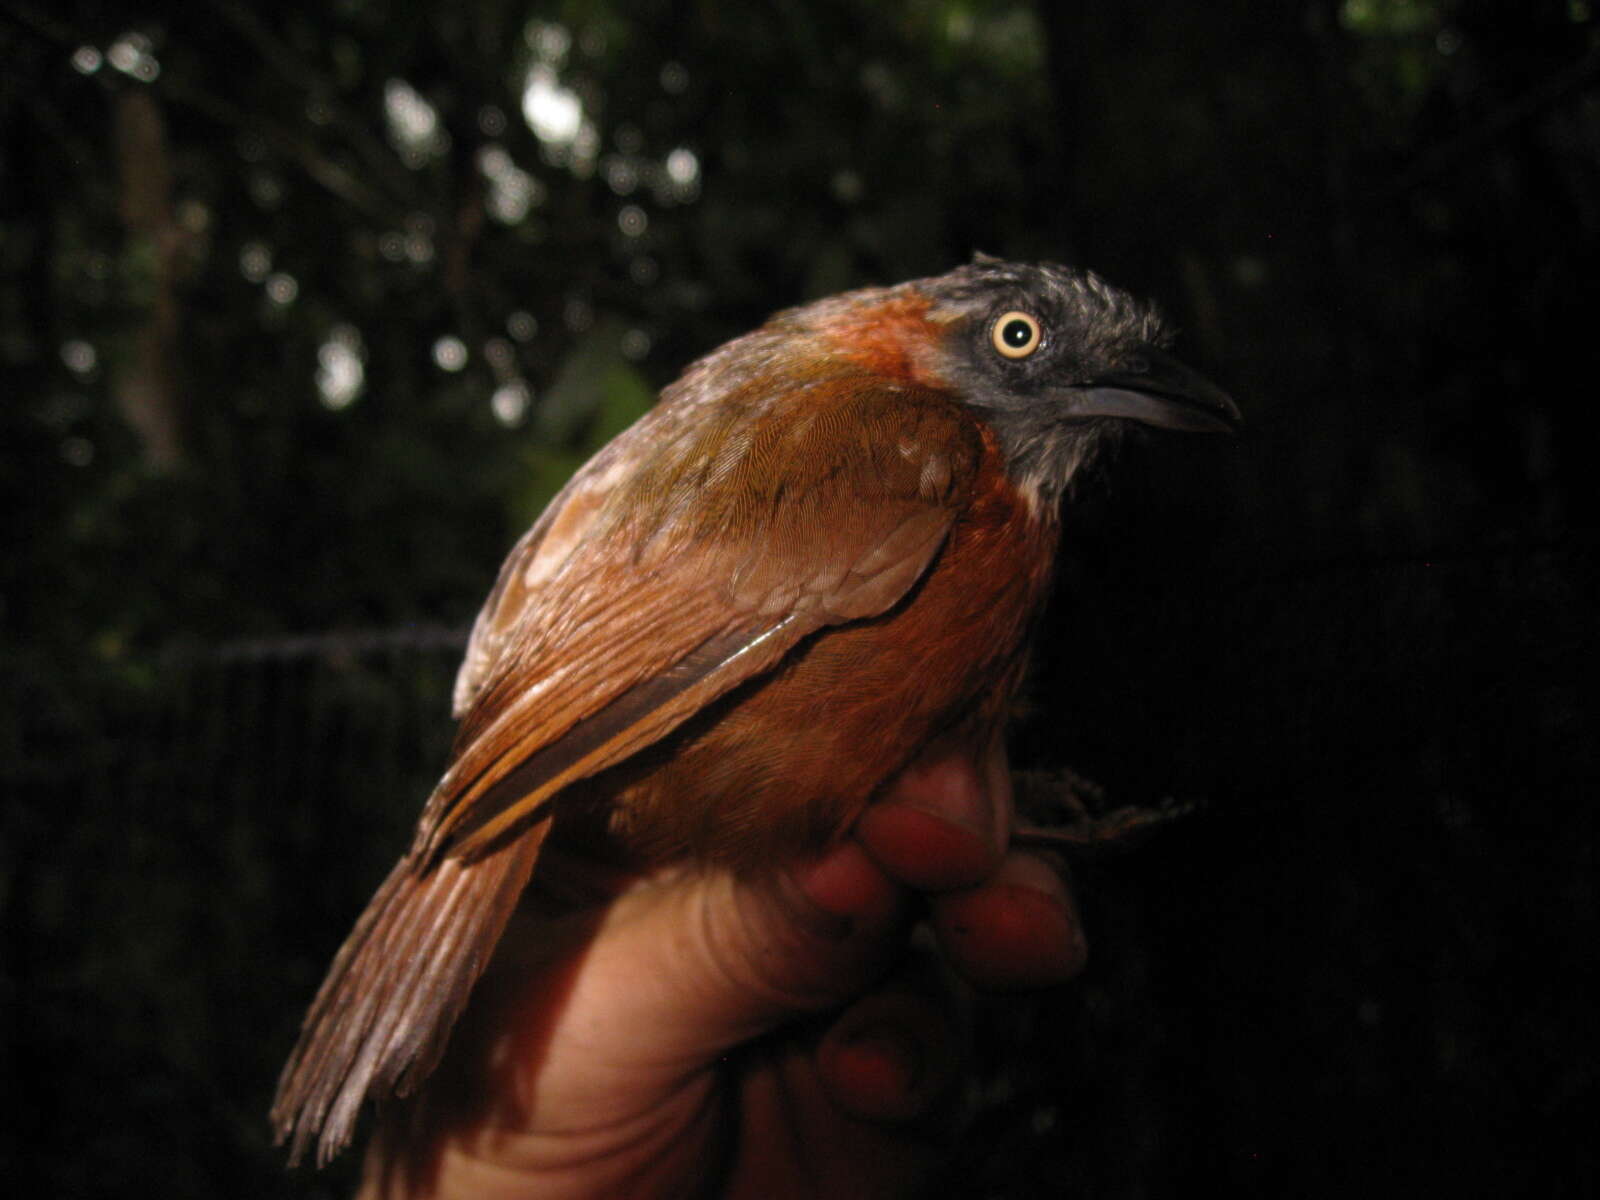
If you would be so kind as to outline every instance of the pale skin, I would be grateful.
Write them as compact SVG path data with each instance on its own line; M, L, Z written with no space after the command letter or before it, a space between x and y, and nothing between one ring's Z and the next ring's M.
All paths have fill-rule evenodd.
M926 916L946 963L980 989L1028 990L1063 983L1081 970L1086 950L1073 902L1056 869L1044 859L1006 846L1013 818L1009 771L998 746L983 759L933 750L891 784L843 842L819 858L755 882L681 867L630 878L583 869L572 888L607 897L599 904L519 913L421 1101L392 1113L368 1154L362 1196L486 1200L610 1197L877 1197L903 1195L928 1180L948 1154L962 1061L959 1008L950 978L906 949L913 917ZM540 865L558 886L562 864Z

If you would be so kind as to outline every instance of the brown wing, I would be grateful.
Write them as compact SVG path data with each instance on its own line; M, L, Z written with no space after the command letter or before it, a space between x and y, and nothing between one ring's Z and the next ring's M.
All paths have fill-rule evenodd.
M832 377L757 396L665 404L593 459L513 552L479 621L457 686L465 711L453 762L425 809L416 845L380 889L332 965L281 1078L271 1118L295 1160L315 1141L323 1163L348 1142L363 1100L378 1091L409 1090L430 1072L532 869L549 822L544 806L563 786L638 752L736 684L774 666L800 640L824 625L872 616L891 608L926 570L967 500L982 445L977 429L958 407L937 394L864 384L859 377Z
M365 1098L390 1092L408 1093L431 1072L530 875L548 825L542 825L480 861L448 860L424 871L412 855L402 859L381 886L336 957L302 1025L302 1033L280 1077L270 1117L279 1143L290 1141L290 1164L297 1164L314 1142L318 1166L324 1165L349 1142Z
M944 397L848 376L800 387L755 409L733 403L695 412L692 431L641 426L590 464L508 563L473 637L480 653L451 767L433 794L419 831L418 852L479 853L567 786L637 753L735 685L772 667L802 639L825 625L877 615L900 600L932 560L966 498L982 446L975 425Z

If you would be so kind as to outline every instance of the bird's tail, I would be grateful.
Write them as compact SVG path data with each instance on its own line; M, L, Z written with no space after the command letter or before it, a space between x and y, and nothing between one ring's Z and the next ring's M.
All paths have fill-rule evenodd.
M318 1166L324 1165L349 1142L363 1102L370 1094L411 1092L434 1068L454 1023L485 966L528 879L549 821L470 861L447 858L430 863L408 854L385 880L339 952L302 1025L300 1038L280 1077L271 1117L279 1144L290 1142L290 1165L297 1164L314 1140Z

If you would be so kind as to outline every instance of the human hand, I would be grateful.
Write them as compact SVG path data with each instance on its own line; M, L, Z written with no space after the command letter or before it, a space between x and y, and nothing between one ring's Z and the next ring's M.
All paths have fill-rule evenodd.
M512 1197L879 1196L904 1194L926 1180L947 1154L961 1039L948 977L906 948L910 925L925 914L949 965L979 987L1013 989L1062 983L1080 970L1086 951L1073 904L1057 873L1043 859L1005 847L1012 817L1009 771L998 748L982 765L961 756L929 756L906 771L858 821L851 837L814 861L757 881L683 866L601 883L605 901L557 915L537 903L524 904L454 1035L449 1053L422 1096L390 1112L368 1156L362 1196L496 1199ZM566 881L560 860L539 867L547 888L595 886L592 869Z

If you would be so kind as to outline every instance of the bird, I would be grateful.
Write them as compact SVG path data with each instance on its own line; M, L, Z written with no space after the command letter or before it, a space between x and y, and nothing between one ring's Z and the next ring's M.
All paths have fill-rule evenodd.
M365 1101L413 1092L432 1071L555 826L589 820L642 865L686 860L753 876L842 838L875 793L935 740L979 751L1004 733L1051 579L1064 501L1079 473L1133 424L1187 432L1232 432L1242 418L1231 398L1169 353L1170 330L1157 310L1082 268L979 257L942 275L841 294L785 310L693 363L647 413L584 464L511 550L473 626L452 697L458 728L447 768L424 806L414 839L338 951L281 1076L270 1119L295 1164L314 1146L319 1167L348 1144Z

